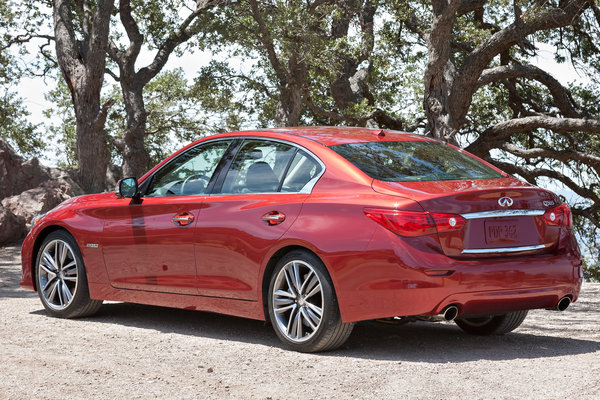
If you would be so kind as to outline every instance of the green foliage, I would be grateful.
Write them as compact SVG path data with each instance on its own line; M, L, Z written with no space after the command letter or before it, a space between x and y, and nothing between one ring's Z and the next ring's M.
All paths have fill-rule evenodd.
M47 127L49 132L48 149L57 156L58 166L63 168L72 169L77 169L77 145L76 124L75 115L70 92L62 77L58 76L56 79L56 86L45 95L46 99L54 103L54 107L43 111L45 115L50 121Z
M215 132L214 127L207 126L207 117L201 106L199 94L186 80L182 71L177 69L163 72L146 86L144 94L148 115L147 124L147 133L145 143L150 153L152 163L156 164L186 143ZM59 157L59 165L66 168L77 168L77 151L75 125L75 120L70 93L63 80L58 78L56 87L46 95L56 106L45 111L47 117L53 122L49 128L52 135L52 149ZM119 85L114 85L106 89L103 101L113 98L116 102L110 109L105 127L109 141L112 163L119 165L122 159L117 143L123 136L126 127L125 108Z
M29 113L23 105L23 101L7 88L2 88L0 95L0 136L17 148L19 152L27 157L39 156L42 150L45 148L46 144L42 137L39 126L32 124L28 119Z

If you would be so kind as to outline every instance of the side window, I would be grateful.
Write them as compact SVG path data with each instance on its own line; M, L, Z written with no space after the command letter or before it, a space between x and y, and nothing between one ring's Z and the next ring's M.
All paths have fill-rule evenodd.
M226 141L218 141L194 147L177 157L162 168L155 174L145 196L153 197L166 196L198 195L204 194L211 178L219 162L231 143L231 139Z
M296 154L289 168L281 189L281 192L299 192L309 182L319 175L322 169L321 165L306 153L300 149Z
M278 192L284 175L289 165L297 150L295 147L287 144L262 140L245 140L230 167L222 187L221 193L265 193Z

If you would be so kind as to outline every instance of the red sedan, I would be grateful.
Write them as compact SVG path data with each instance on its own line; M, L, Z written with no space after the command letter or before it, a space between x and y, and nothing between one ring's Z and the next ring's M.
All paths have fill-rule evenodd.
M74 197L37 219L22 248L23 287L37 291L49 315L71 318L92 315L105 299L216 312L271 321L278 336L289 348L307 352L333 349L345 343L356 321L400 317L410 320L454 320L465 332L482 335L501 334L517 329L530 309L565 309L578 295L582 279L581 256L573 234L570 208L553 193L522 182L458 148L430 138L397 132L356 128L327 127L274 129L223 134L204 138L180 150L138 180L130 178L120 181L117 192Z

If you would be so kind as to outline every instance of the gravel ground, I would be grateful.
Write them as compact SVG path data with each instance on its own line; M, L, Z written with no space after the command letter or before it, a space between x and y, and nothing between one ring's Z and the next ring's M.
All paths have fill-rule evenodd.
M500 337L474 337L465 335L452 323L416 323L395 326L372 322L358 324L349 340L339 351L321 354L300 354L284 350L270 327L261 322L207 313L113 302L105 304L96 316L79 320L65 320L47 317L36 293L19 289L20 257L18 247L0 247L0 399L91 399L139 398L200 399L280 399L409 398L442 399L450 398L485 399L547 398L552 399L600 399L600 284L585 284L579 300L565 312L533 311L516 332Z

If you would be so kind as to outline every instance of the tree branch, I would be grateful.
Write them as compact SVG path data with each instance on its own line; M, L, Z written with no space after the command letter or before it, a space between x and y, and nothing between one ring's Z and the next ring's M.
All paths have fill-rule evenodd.
M131 60L135 62L143 44L143 36L140 32L137 23L132 15L131 0L120 0L119 11L120 19L130 41L130 45L126 51L125 60Z
M551 75L545 71L532 65L504 65L484 70L477 82L477 89L490 83L508 79L523 78L536 80L545 85L553 96L555 104L567 118L580 118L586 115L573 102L569 90Z
M536 179L540 177L546 177L554 179L562 183L567 187L580 196L591 200L596 204L600 204L600 199L593 190L580 186L569 177L557 171L543 168L528 169L511 163L491 159L491 163L504 171L514 175L519 175L532 184L536 184Z
M76 42L74 29L71 22L71 15L70 1L66 0L54 0L53 17L56 45L56 50L59 61L68 85L72 88L74 86L69 77L71 77L77 68L83 68L82 60L79 57L79 52Z
M267 53L268 58L281 85L288 79L287 72L280 62L275 51L273 42L270 33L266 24L262 17L258 4L256 0L249 0L254 20L257 22L261 37L261 41Z
M455 129L462 125L471 103L473 94L477 87L477 82L481 73L489 64L494 57L522 41L527 36L540 30L545 30L562 27L569 25L586 9L592 5L594 0L571 0L561 8L554 8L532 15L527 14L527 18L523 19L524 15L517 15L513 23L494 34L478 46L465 60L451 86L450 99L449 105Z
M106 53L107 49L107 40L109 29L109 22L113 4L113 0L98 0L96 6L93 16L92 24L89 37L89 42L87 47L86 68L87 72L90 76L97 77L104 74Z
M169 57L176 47L187 40L196 33L200 26L201 21L197 17L203 12L209 9L226 2L226 0L198 0L196 9L185 18L178 28L160 47L151 64L139 70L137 74L143 86L158 74L167 61Z
M575 150L558 150L542 148L536 148L524 149L514 144L506 142L501 147L502 149L512 154L525 159L540 158L551 158L566 163L570 161L579 161L591 167L600 175L600 157L595 155L585 153Z
M536 129L547 129L559 133L584 132L600 134L600 120L579 118L559 118L547 116L530 116L501 122L487 129L481 134L479 138L466 148L466 150L481 157L485 156L491 149L500 146L511 136L518 133L530 131Z

